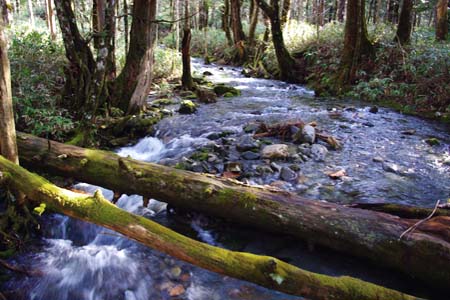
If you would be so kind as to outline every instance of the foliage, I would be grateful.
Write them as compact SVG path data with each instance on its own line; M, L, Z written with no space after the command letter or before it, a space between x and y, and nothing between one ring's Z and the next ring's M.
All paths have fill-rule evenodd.
M65 61L64 51L60 44L54 42L49 39L46 34L34 31L30 32L19 31L14 33L12 37L11 47L9 51L9 56L11 64L11 71L13 98L15 108L17 128L19 130L26 131L39 136L43 136L57 140L61 140L76 126L70 117L69 112L57 106L57 101L59 92L63 84L63 68Z
M176 77L180 77L181 75L182 69L181 54L176 52L176 50L164 47L156 47L155 50L154 78L157 80L160 79L170 79Z

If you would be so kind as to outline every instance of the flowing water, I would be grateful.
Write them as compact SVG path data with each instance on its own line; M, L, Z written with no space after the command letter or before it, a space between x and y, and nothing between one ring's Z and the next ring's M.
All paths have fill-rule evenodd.
M447 200L450 194L450 141L449 128L443 125L403 115L384 109L375 114L369 112L369 106L356 102L314 98L313 93L302 87L277 81L242 77L239 69L203 65L194 59L194 67L199 74L209 70L213 74L208 79L234 86L242 91L242 95L234 98L219 99L215 104L201 105L195 115L175 114L159 122L156 137L146 137L133 146L119 149L118 154L140 160L158 162L169 165L182 161L197 149L219 143L208 138L213 133L227 132L226 142L237 140L244 134L242 126L257 121L269 123L298 120L317 122L321 128L339 138L343 143L343 150L329 152L325 160L321 162L310 160L299 164L298 181L284 184L284 188L308 197L344 203L383 201L431 207L438 200ZM0 289L12 299L59 300L94 300L113 299L136 300L159 299L299 299L244 282L212 273L179 261L130 241L109 230L59 215L50 215L43 218L44 239L26 253L10 261L44 273L41 277L27 277L16 274ZM153 219L182 233L211 244L235 250L272 255L309 270L331 275L350 275L406 291L423 294L425 289L411 282L404 276L383 270L355 259L319 249L311 251L303 244L285 237L269 235L217 221L211 218L192 213L187 215L168 214L166 204L151 199L148 207L142 207L142 197L123 195L117 203L123 209ZM227 160L239 160L248 174L247 178L251 183L268 184L278 180L278 172L262 176L251 176L263 161L244 161L234 149L225 155ZM325 172L345 169L347 176L342 180L331 180ZM98 187L81 183L74 188L94 192ZM431 137L439 138L440 146L430 146L424 141ZM113 192L102 189L105 196L111 200ZM214 168L219 173L223 162L219 160ZM292 164L287 162L279 162L280 166Z

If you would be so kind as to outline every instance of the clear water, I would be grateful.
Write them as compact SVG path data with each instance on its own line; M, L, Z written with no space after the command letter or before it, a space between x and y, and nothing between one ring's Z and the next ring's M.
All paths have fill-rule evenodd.
M449 127L382 109L376 114L369 113L368 107L356 102L347 101L344 105L355 107L351 111L343 109L342 101L314 98L312 92L302 87L277 81L241 77L239 69L225 68L221 71L216 65L205 66L194 59L194 67L198 72L209 71L213 73L211 80L233 85L242 91L242 96L219 100L217 104L202 105L195 115L175 115L160 122L157 137L145 137L138 144L118 150L119 154L145 161L174 163L211 142L206 137L212 132L232 131L231 139L243 135L242 126L251 121L277 122L292 120L317 121L320 127L342 140L344 147L339 151L331 151L324 162L309 161L300 165L304 180L303 185L288 185L288 189L312 198L332 200L340 203L385 201L432 207L436 200L448 199L450 192L450 168L442 162L449 157ZM98 300L103 299L143 300L150 299L300 299L259 287L249 283L218 275L179 261L130 241L109 230L59 215L51 215L44 218L45 238L28 253L15 258L12 262L40 270L44 275L38 278L28 278L16 274L1 290L12 299ZM182 233L211 244L235 250L272 255L310 270L331 275L350 275L410 292L422 294L425 289L399 275L370 266L352 258L319 249L310 252L304 244L285 237L269 235L217 221L200 215L178 216L166 215L166 204L151 199L149 207L142 207L142 197L122 195L117 204L128 211L151 218ZM374 156L398 165L406 172L400 175L384 171L381 164L373 161ZM344 168L350 178L344 181L332 181L324 172ZM277 173L267 177L250 179L253 183L266 184L279 179ZM432 135L441 140L441 146L431 147L423 141ZM79 183L75 188L89 192L95 191L98 187ZM183 285L184 292L174 298L169 295L176 285ZM244 166L251 171L259 162L251 162ZM402 135L402 130L416 130L414 135ZM102 190L105 196L111 200L112 191Z

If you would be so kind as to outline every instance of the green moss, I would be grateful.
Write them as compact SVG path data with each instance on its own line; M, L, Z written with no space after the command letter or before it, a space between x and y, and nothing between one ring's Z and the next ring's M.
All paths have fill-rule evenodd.
M230 92L226 92L223 96L225 98L231 98L235 96L237 95L234 95L234 94Z
M205 161L209 158L208 157L209 154L207 149L203 149L197 152L196 152L189 157L192 159L198 161Z
M430 139L426 139L425 142L431 146L435 146L440 145L440 141L436 138L428 138Z
M84 138L84 134L82 132L78 132L72 139L67 142L66 143L66 144L71 145L77 146L82 145Z
M190 114L194 113L197 109L197 106L190 100L184 100L180 102L179 113L184 114Z
M224 85L225 84L219 84L215 86L214 85L213 91L219 96L225 95L226 94L234 96L238 96L240 95L240 91L233 87Z

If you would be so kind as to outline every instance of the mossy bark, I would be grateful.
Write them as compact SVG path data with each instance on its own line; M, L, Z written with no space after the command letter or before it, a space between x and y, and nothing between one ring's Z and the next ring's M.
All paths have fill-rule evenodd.
M282 28L282 24L280 20L279 0L271 0L269 5L266 1L262 0L257 0L257 4L264 12L268 17L270 21L272 37L273 43L278 64L280 79L284 81L291 82L303 82L305 78L301 78L300 73L297 74L296 69L296 62L287 49L285 45L283 35Z
M105 187L120 193L137 194L167 202L176 207L191 210L195 209L206 214L224 218L233 222L272 232L286 234L339 251L361 257L412 276L437 288L448 288L446 283L450 282L450 227L444 223L449 219L444 217L428 220L426 228L420 227L400 241L399 236L417 220L403 219L387 214L346 207L330 203L305 199L295 194L250 186L219 178L175 169L150 163L139 162L128 158L120 158L115 153L79 148L19 133L18 143L21 162L27 167L40 171L45 171Z
M6 177L9 184L25 193L29 200L37 204L45 203L47 209L108 228L120 233L129 238L160 251L211 271L248 281L276 290L313 299L371 300L375 299L382 300L410 300L418 298L353 278L345 276L339 277L334 277L318 274L303 270L272 257L227 250L196 241L179 234L148 219L132 214L121 209L106 200L98 190L94 195L79 194L57 187L39 176L31 173L0 156L0 168Z
M344 89L349 85L354 83L358 71L364 58L369 58L373 52L373 46L368 37L365 15L365 0L347 0L347 16L345 25L344 46L341 58L340 67L338 71L336 88L337 92Z
M448 0L438 0L436 7L436 40L439 41L444 41L447 39L448 31Z

